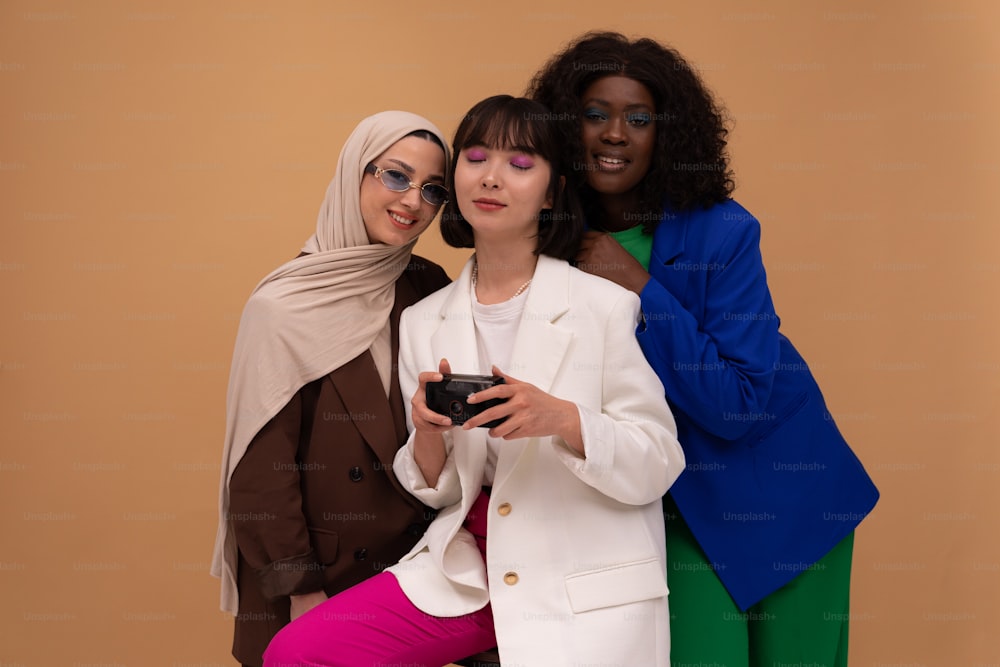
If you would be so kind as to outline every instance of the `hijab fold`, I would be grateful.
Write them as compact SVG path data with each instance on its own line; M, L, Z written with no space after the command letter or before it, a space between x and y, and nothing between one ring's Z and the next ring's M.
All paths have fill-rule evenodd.
M256 434L279 412L303 386L334 371L368 349L387 324L394 301L395 283L409 263L414 241L401 247L370 243L361 213L360 188L366 166L400 139L417 130L429 131L448 146L440 131L430 121L406 111L385 111L363 119L347 139L318 216L316 232L306 241L303 251L310 254L289 261L266 276L253 290L244 309L237 334L227 393L226 425L219 504L219 523L211 570L212 575L222 578L221 609L237 614L238 594L236 583L237 545L229 520L229 480ZM445 148L446 170L450 159Z

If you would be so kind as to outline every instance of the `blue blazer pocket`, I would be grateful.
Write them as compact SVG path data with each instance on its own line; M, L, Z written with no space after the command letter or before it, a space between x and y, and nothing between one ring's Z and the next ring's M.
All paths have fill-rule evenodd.
M748 440L750 448L756 447L770 438L775 432L792 425L796 428L787 430L795 430L802 426L795 418L801 415L808 415L803 410L809 402L810 397L808 392L803 391L784 406L778 414L771 414L766 411L759 416L759 424L751 430Z
M566 589L572 611L578 613L662 597L668 594L665 571L658 557L646 560L633 562L572 574L566 577Z

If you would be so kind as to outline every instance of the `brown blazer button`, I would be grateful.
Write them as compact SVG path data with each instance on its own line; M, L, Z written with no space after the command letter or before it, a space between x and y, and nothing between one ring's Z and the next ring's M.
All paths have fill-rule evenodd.
M502 516L506 516L510 514L512 510L511 504L506 502L499 505L497 509L498 513Z
M356 466L349 469L349 477L353 482L357 482L361 481L364 477L363 472L360 467Z
M367 548L359 548L354 552L354 556L355 560L360 561L365 560L368 555Z
M514 572L507 572L503 578L505 584L512 586L518 583L519 579L518 575Z

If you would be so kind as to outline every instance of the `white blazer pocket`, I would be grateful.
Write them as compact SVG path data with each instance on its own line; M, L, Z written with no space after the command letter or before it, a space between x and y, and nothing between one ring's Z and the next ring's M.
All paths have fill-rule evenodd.
M661 562L657 557L651 559L583 572L575 573L566 577L566 589L572 611L577 613L667 596L668 592L665 573Z

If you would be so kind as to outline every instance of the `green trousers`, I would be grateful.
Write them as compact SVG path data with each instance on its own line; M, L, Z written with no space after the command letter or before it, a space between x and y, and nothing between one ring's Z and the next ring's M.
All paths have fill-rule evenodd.
M743 612L734 603L668 496L664 503L666 523L672 667L847 667L850 575L853 545L852 532L818 562L781 588Z

